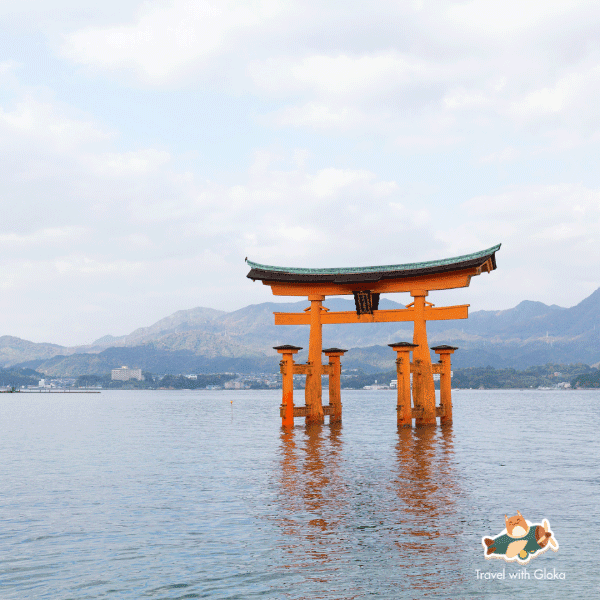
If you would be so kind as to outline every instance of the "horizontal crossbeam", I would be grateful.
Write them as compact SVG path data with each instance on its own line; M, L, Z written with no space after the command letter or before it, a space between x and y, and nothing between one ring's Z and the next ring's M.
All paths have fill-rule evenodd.
M423 407L413 407L411 411L412 418L416 419L422 417L423 413ZM446 412L444 406L436 406L435 409L436 413L436 417L440 417L445 416ZM397 411L401 412L403 409L403 405L398 405Z
M305 405L293 406L293 417L305 417L309 416L310 412L310 407ZM328 405L323 405L323 412L325 416L329 415L329 416L333 415L337 412L341 411L342 406L340 403L337 407L330 404ZM283 417L286 409L285 405L280 405L280 416Z
M369 314L363 314L359 316L354 311L322 312L321 317L321 323L326 324L362 323L401 322L414 321L416 312L414 308L402 309L379 310ZM441 320L464 319L468 318L468 304L448 307L425 307L424 312L424 320ZM275 325L310 325L310 313L291 313L275 312Z
M293 374L308 375L313 374L315 370L312 365L308 364L294 363L293 366ZM334 365L330 364L320 364L320 373L323 375L334 375ZM280 373L284 375L287 374L288 366L282 360L280 363Z

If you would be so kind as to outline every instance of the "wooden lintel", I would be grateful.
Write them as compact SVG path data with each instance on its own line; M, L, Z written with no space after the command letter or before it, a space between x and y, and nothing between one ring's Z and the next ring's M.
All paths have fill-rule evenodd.
M423 408L417 407L411 409L411 414L412 418L418 418L422 417L423 413ZM436 406L436 417L441 417L445 416L445 406ZM405 408L401 405L398 405L396 410L400 412Z
M330 364L326 364L322 365L321 370L322 375L331 375L335 374L334 371L334 365Z
M299 406L293 406L293 417L305 417L309 416L309 407L304 405ZM336 407L330 404L323 406L323 411L324 415L331 415L336 413ZM280 407L280 416L283 417L286 408L283 404ZM341 408L341 405L338 405L338 412Z
M415 316L415 308L403 309L381 310L374 311L372 315L368 314L358 315L353 311L329 311L321 314L321 322L325 324L362 323L399 322L413 321ZM468 305L459 305L446 307L425 307L424 314L426 320L441 320L464 319L468 318ZM310 313L289 313L275 312L275 325L310 325Z
M340 295L353 295L353 291L370 291L374 293L386 293L409 292L414 289L433 290L451 289L469 286L471 277L478 274L478 268L473 268L427 276L392 279L383 279L373 282L346 284L337 284L329 282L304 284L300 283L263 280L262 284L270 286L274 295L279 296L306 296L318 294L325 296Z
M296 417L305 417L309 415L309 407L307 406L294 406L293 409L293 416ZM284 407L280 407L280 413L281 413Z
M443 365L442 365L438 363L433 363L432 366L432 373L436 374L440 374L443 373Z
M312 373L314 368L309 364L299 364L295 363L293 366L293 374L307 375ZM328 364L322 364L321 367L321 375L329 375L334 374L334 365ZM287 365L282 362L280 365L280 373L283 375L287 374Z

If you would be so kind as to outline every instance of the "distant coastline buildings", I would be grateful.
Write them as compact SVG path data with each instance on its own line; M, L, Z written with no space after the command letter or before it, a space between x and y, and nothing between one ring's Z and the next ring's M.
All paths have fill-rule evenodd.
M131 379L136 379L140 381L143 379L142 373L142 369L130 369L126 366L122 366L121 368L113 369L111 372L111 380L127 381Z

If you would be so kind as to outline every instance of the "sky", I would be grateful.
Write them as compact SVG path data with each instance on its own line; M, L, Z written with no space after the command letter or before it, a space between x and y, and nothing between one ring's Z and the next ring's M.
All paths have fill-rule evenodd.
M467 254L501 243L496 271L473 279L469 288L431 293L428 299L438 305L470 303L472 310L509 309L525 299L566 306L577 304L600 286L600 101L600 4L587 1L474 0L470 1L303 1L57 0L0 1L0 203L0 334L66 345L87 344L104 335L124 335L179 310L202 306L228 310L273 300L269 287L248 280L245 258L264 264L303 267L334 267L409 263ZM409 302L409 295L395 295L397 302Z

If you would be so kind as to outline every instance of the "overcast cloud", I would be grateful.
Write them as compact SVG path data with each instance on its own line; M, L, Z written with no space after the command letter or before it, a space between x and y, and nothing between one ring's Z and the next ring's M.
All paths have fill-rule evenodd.
M600 6L589 2L434 1L388 2L178 1L112 2L32 1L0 4L4 44L0 62L0 180L3 217L0 226L0 334L64 344L88 343L105 334L126 334L181 309L204 306L231 310L271 299L269 288L247 280L244 257L268 264L296 266L352 266L411 262L464 254L502 243L496 272L474 279L469 289L430 294L436 304L470 303L473 309L509 308L526 298L570 307L599 287L600 188L598 162L600 139Z

